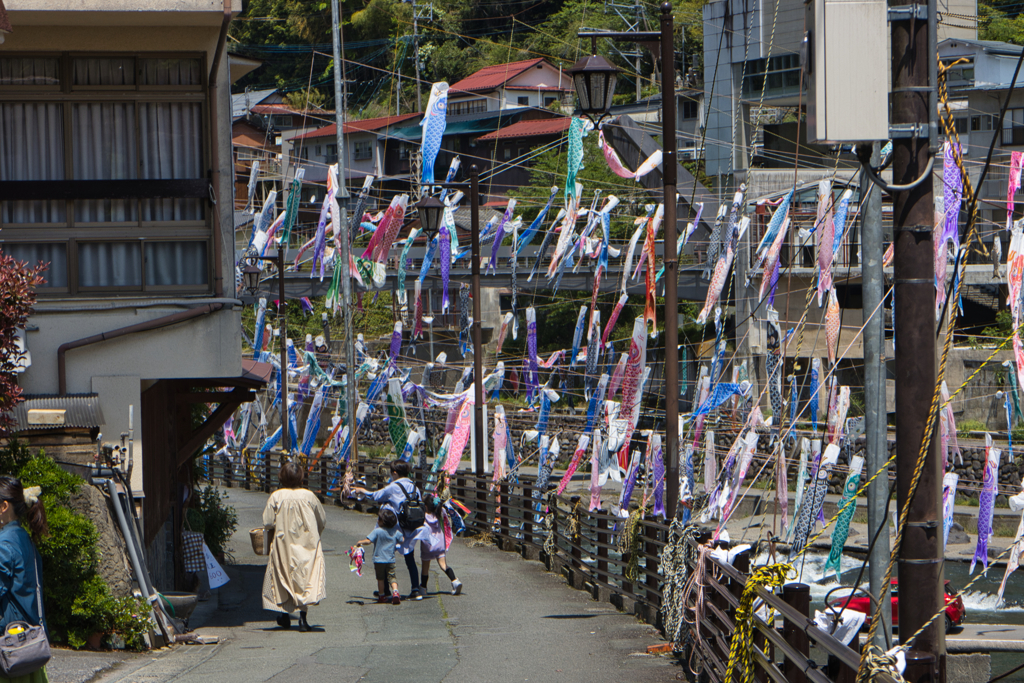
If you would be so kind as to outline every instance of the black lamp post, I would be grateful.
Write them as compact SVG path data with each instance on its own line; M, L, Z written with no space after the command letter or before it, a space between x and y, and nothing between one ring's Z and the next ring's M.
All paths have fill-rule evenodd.
M289 437L289 427L287 403L288 389L288 364L285 302L285 286L284 275L285 265L284 246L279 243L276 257L259 256L255 249L250 249L244 257L245 265L242 270L243 280L245 288L249 293L255 296L259 290L261 270L257 264L261 261L275 262L279 289L279 323L280 333L279 350L280 356L281 394L282 450L288 451Z
M674 517L679 495L678 402L678 282L676 194L677 177L676 150L676 114L672 4L664 1L661 5L661 32L586 32L577 34L582 38L591 38L593 54L577 62L570 71L580 103L580 111L596 123L607 114L611 106L618 69L607 60L596 54L596 39L600 37L659 46L662 60L663 152L664 250L666 327L665 331L666 453L666 511L669 518Z
M438 233L444 208L444 204L436 197L428 195L421 199L415 206L419 215L421 225L428 239L431 239Z

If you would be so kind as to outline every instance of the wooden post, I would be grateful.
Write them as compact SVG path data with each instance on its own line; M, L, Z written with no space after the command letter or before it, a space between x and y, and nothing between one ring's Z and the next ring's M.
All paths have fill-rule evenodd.
M523 514L522 530L524 550L526 545L533 545L533 515L532 511L533 499L532 495L533 489L533 485L528 483L524 483L522 497L523 503L522 507L527 509Z
M804 662L794 662L786 658L783 663L783 670L786 680L792 683L806 683L806 676L801 667L809 658L809 641L804 624L791 623L790 619L786 619L783 628L783 636L786 642L802 655ZM809 617L810 589L808 585L800 583L791 583L783 586L782 593L783 600L805 617Z
M607 572L608 568L608 547L609 542L608 525L607 517L599 511L597 516L596 551L597 560L596 564L599 572ZM603 581L608 582L608 578L605 574L601 574Z
M658 529L652 524L641 522L644 539L643 544L643 551L646 562L644 581L646 588L646 600L648 605L647 616L647 622L657 627L660 619L660 598L657 592L659 581L657 573L659 564L658 551L658 544L652 541L657 540L659 533Z
M506 542L511 538L509 518L510 513L509 506L509 485L505 482L500 482L498 489L498 493L496 513L499 531L499 545L503 550L507 549Z
M269 451L264 455L263 480L263 491L266 493L270 493L272 460L272 455Z

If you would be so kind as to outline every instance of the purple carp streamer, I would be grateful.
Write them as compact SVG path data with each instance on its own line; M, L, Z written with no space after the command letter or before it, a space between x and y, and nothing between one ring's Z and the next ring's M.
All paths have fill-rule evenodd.
M823 305L826 295L832 288L833 241L835 228L833 219L832 208L833 197L832 192L832 184L830 180L823 180L819 182L817 218L815 226L816 241L819 251L818 256L819 278L818 276L817 299L819 308Z
M527 338L528 366L526 379L527 391L527 402L532 405L539 385L537 350L537 332L536 311L532 306L526 310L527 332Z
M978 538L975 552L970 565L969 574L973 574L976 565L980 560L983 570L988 568L988 546L992 531L995 498L997 491L1001 450L992 446L992 436L986 434L986 465L984 470L982 490L979 497Z
M438 241L439 251L439 263L442 279L442 296L441 313L447 312L450 306L449 295L449 286L451 262L451 237L447 226L443 222L439 229Z

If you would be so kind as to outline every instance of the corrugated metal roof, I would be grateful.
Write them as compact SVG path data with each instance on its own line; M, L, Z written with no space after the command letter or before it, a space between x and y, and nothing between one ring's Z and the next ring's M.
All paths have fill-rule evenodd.
M520 61L486 67L463 79L451 86L450 93L485 91L496 88L528 69L544 61L543 57L529 60Z
M269 89L232 94L232 119L236 119L247 115L250 108L262 102L277 91L274 89Z
M553 118L521 121L480 137L477 141L487 141L499 139L533 137L538 136L559 135L568 130L572 118L565 115Z
M104 421L97 394L73 394L62 396L26 396L24 401L15 407L10 413L16 423L15 431L29 431L68 428L98 428ZM28 411L34 409L62 409L66 411L64 425L28 425Z
M343 127L344 134L349 134L354 132L373 131L420 116L420 113L411 113L409 114L372 118L363 120L346 122ZM330 124L321 128L290 138L291 141L326 137L336 137L336 124Z

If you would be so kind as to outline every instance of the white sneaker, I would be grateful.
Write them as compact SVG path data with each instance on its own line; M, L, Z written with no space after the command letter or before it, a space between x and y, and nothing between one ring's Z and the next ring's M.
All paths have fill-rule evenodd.
M456 580L452 582L452 595L457 596L461 594L462 586L463 586L462 581Z

